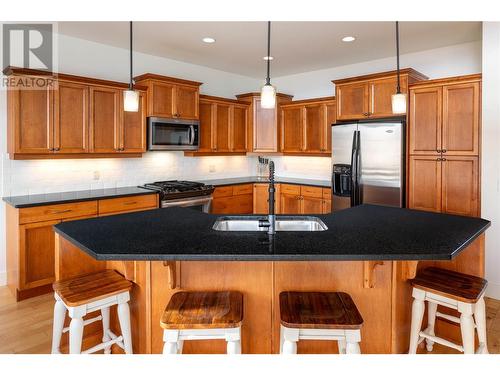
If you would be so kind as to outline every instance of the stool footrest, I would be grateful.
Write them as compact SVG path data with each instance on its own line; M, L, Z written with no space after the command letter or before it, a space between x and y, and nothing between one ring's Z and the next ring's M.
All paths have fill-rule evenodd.
M123 344L123 340L122 336L118 336L110 330L107 331L108 335L112 338L110 339L114 340L118 338L122 338L122 340L121 341L117 341L114 343L120 347L120 348L124 350L125 349Z
M440 317L452 322L454 322L460 324L460 318L450 315L439 312L436 312L436 317Z
M86 320L83 321L84 325L85 326L86 326L93 323L97 321L101 321L102 320L102 316L100 314L99 316ZM68 326L63 329L63 333L65 333L69 331L70 327Z
M426 332L420 331L419 336L423 339L427 339L436 343L449 347L453 348L461 352L463 352L464 351L463 346L461 346L439 337L425 333Z
M90 348L82 352L81 354L90 354L96 352L100 350L106 349L106 348L115 344L119 345L123 341L123 337L121 336L117 336L113 334L114 338L106 342L101 343ZM109 335L110 331L108 331ZM123 344L121 347L123 348Z

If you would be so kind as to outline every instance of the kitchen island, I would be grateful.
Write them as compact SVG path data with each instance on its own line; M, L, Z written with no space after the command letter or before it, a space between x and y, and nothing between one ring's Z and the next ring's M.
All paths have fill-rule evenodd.
M244 353L277 353L279 341L279 311L277 301L279 293L284 290L336 290L351 294L364 319L361 348L363 353L399 353L407 350L411 307L411 289L407 280L413 277L418 267L438 266L482 276L484 272L484 232L490 224L487 220L378 206L364 205L327 215L317 215L329 229L316 232L279 232L271 238L264 232L228 232L212 230L213 225L219 217L181 208L148 211L62 223L54 227L59 238L56 253L56 278L60 279L107 268L115 268L135 283L131 303L133 340L135 353L161 353L162 331L159 325L160 317L171 295L179 290L239 290L245 295L242 346ZM330 342L300 342L299 353L336 352L336 346ZM224 353L224 343L186 343L185 352ZM87 330L98 338L100 328L97 324ZM438 324L437 330L457 331L444 324Z

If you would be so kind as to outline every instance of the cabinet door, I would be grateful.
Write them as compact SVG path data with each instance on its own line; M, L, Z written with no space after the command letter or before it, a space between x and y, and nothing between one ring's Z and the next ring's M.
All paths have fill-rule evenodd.
M59 220L55 220L19 225L20 233L19 239L20 243L20 269L19 273L20 277L20 289L27 289L49 284L55 281L55 265L54 261L55 251L55 236L53 226L59 223Z
M120 115L122 111L120 107L122 91L113 88L91 87L90 92L90 147L92 152L99 153L111 153L118 152L119 144L119 139Z
M247 141L246 137L247 133L247 114L248 110L247 107L234 105L232 108L231 135L231 150L237 152L246 152L246 147Z
M13 152L23 154L44 154L52 152L53 146L53 89L47 88L44 90L34 90L14 89L8 90L9 108L9 131L13 134L14 143Z
M253 199L251 194L246 194L244 195L238 195L227 197L213 199L212 204L212 213L217 214L251 214L253 211Z
M155 82L153 81L150 86L148 92L148 116L165 117L170 118L174 117L174 107L175 87L173 84L169 84L160 82Z
M450 157L446 157L442 163L442 211L446 213L469 216L479 216L479 165L477 157L457 156Z
M324 141L323 148L325 153L331 153L332 141L332 129L331 125L336 122L336 103L328 103L324 105L324 109L326 116L326 121L324 124Z
M296 214L301 214L302 212L302 207L301 203L300 196L292 194L282 193L281 192L280 207L280 213L283 214L287 215Z
M442 138L442 148L446 155L462 155L479 156L479 120L480 86L478 82L471 83L443 86L443 115Z
M217 152L230 152L230 121L231 117L230 110L230 105L222 104L217 104L216 113L216 124L217 128L216 133L216 148L215 146Z
M366 118L369 111L368 105L369 93L369 88L367 82L354 83L339 85L336 88L337 114L337 119L340 120L357 119Z
M392 109L392 95L396 93L397 89L397 77L390 77L388 78L380 79L369 82L369 118L381 118L394 116ZM402 76L400 80L401 92L405 93L408 91L407 78L406 76Z
M254 108L253 127L253 152L278 152L278 144L277 137L278 133L277 114L277 108L269 109L261 108L260 102L260 98L255 98L253 104Z
M186 119L198 119L199 115L198 113L199 101L199 91L197 87L184 86L180 85L175 87L175 117Z
M83 153L88 152L88 142L89 132L88 128L89 94L89 87L85 85L60 81L55 91L54 110L54 150L59 153Z
M268 184L254 184L253 197L253 214L268 214L268 196L269 198L268 189Z
M305 196L301 196L301 212L299 213L306 214L322 214L323 212L323 206L324 202L322 198L314 198Z
M304 151L304 107L300 106L295 107L288 107L282 108L282 116L281 114L282 128L281 139L283 152L300 152Z
M409 174L409 208L427 211L441 212L442 202L441 178L442 174L442 163L439 156L410 156Z
M120 131L120 144L119 146L122 150L122 152L135 153L141 153L146 152L146 98L145 93L141 92L139 94L139 110L135 112L122 111L122 125ZM123 104L120 104L120 108L123 108ZM123 102L123 98L121 95L121 99Z
M438 150L442 150L441 139L442 113L442 87L432 87L430 88L425 88L410 90L410 107L409 130L409 153L415 155L436 154Z
M332 212L332 201L327 199L324 199L323 202L322 210L322 214L328 214Z
M325 107L319 103L314 105L306 105L304 109L305 125L305 136L304 143L306 152L322 152L326 150L325 145L325 116Z
M216 104L212 103L213 102L200 101L200 107L199 111L200 119L200 146L198 151L203 152L215 151L216 146L214 140L216 133L216 120L215 116L216 110Z

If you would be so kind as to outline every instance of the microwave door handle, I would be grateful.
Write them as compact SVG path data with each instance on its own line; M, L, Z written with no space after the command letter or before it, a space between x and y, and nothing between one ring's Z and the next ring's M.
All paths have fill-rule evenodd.
M190 145L194 145L195 135L195 130L193 125L192 125L189 127L190 131Z

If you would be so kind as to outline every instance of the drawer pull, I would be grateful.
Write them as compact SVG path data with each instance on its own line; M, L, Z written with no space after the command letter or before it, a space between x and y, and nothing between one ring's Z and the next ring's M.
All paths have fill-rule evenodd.
M67 210L62 210L56 211L58 210L54 211L50 211L50 213L55 214L60 214L70 212L73 210L71 209L65 209Z
M132 201L134 202L124 202L124 205L132 205L137 204L137 201Z

